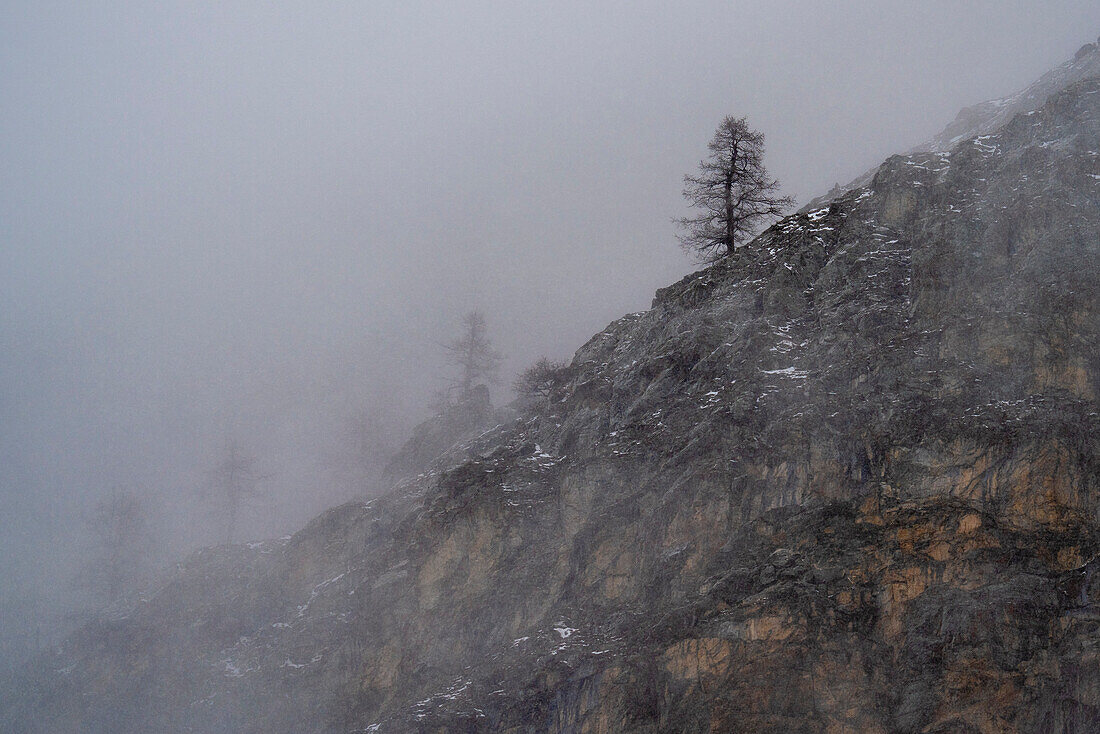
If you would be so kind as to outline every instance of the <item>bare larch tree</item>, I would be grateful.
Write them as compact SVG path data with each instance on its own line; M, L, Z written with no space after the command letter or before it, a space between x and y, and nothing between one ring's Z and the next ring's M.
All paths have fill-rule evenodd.
M461 334L454 340L444 345L448 362L458 368L458 374L452 386L458 393L459 400L468 397L475 385L495 382L502 356L493 346L487 334L485 317L479 311L471 311L463 317Z
M217 504L219 511L224 513L223 519L226 524L226 543L232 543L241 510L247 502L262 496L259 484L262 480L268 478L257 473L255 459L240 448L236 441L230 441L221 460L211 471L210 494Z
M727 116L719 126L708 146L709 156L700 162L698 174L685 176L684 196L699 213L694 216L676 220L683 230L680 240L685 250L696 253L705 261L714 262L733 252L763 225L779 217L793 203L793 199L779 194L779 183L769 176L763 163L764 149L764 135L748 127L745 119Z
M96 546L83 571L83 579L103 601L109 604L118 601L127 588L140 579L147 569L152 548L152 537L150 533L147 504L137 494L121 487L115 487L95 504L87 520L88 527Z

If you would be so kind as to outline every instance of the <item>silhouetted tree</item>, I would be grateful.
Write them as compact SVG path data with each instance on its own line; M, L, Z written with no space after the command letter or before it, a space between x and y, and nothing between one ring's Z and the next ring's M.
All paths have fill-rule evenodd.
M138 495L127 489L116 487L95 504L86 522L95 544L82 573L82 579L104 603L113 603L147 571L152 545L147 505Z
M513 383L513 389L520 398L533 402L538 401L544 401L548 405L561 389L568 377L570 366L564 361L552 361L545 357L540 357L536 362L519 374Z
M241 449L236 441L230 441L222 458L210 473L210 494L223 514L226 527L226 543L232 543L241 510L246 503L263 495L263 491L258 487L261 480L268 478L257 473L255 459Z
M494 348L487 334L485 317L478 311L471 311L462 318L462 332L456 339L444 345L448 362L458 368L458 374L452 386L459 393L458 398L463 399L469 395L472 388L479 384L495 382L502 357Z
M700 162L698 175L685 175L684 196L699 213L694 216L676 220L684 230L679 240L686 250L697 253L706 261L715 261L732 252L761 226L778 217L794 203L792 198L779 195L779 182L770 178L763 163L764 149L764 135L747 127L746 119L727 116L719 126L708 146L709 156Z

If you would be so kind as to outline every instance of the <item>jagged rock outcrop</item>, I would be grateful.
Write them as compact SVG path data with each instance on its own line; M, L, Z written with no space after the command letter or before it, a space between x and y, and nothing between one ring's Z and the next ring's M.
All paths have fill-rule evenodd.
M658 292L652 309L616 321L577 351L560 401L479 436L461 448L465 461L444 463L377 500L333 509L287 541L205 551L186 562L163 590L126 617L87 627L36 669L0 715L6 731L502 732L1080 732L1100 730L1100 522L1100 348L1100 78L1058 90L1039 108L947 151L893 157L868 182L824 207L786 218L728 260Z

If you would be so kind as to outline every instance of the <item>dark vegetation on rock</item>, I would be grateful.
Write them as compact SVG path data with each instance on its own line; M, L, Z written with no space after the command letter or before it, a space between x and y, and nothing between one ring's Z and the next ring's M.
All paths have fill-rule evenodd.
M658 292L651 310L619 319L579 349L554 400L532 402L526 413L451 447L448 457L378 500L335 507L288 540L204 550L182 565L161 590L127 616L88 625L34 670L3 704L0 729L15 732L492 732L1083 732L1100 730L1100 450L1100 79L1086 79L1054 92L1043 105L946 151L891 157L868 183L823 206L782 220L732 257ZM410 467L443 444L425 431Z

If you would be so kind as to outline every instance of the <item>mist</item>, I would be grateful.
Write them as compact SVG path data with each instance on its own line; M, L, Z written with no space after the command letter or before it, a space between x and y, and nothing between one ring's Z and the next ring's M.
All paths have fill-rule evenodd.
M506 363L492 400L507 403L511 376L542 355L565 360L593 333L622 314L647 308L654 291L697 267L677 246L672 219L683 214L682 177L695 166L723 115L742 115L767 136L767 166L800 203L938 132L965 105L1014 92L1095 38L1100 20L1094 1L1043 3L678 3L673 14L665 3L183 3L6 3L0 15L0 419L0 543L5 647L29 644L30 619L78 613L87 603L72 582L90 542L86 521L97 500L114 487L128 487L151 503L157 563L168 564L194 548L223 541L204 492L227 445L236 441L254 458L264 498L242 512L237 540L289 534L328 506L385 490L375 464L356 462L356 426L366 426L393 444L430 413L432 397L450 374L440 346L455 334L462 313L479 308Z

